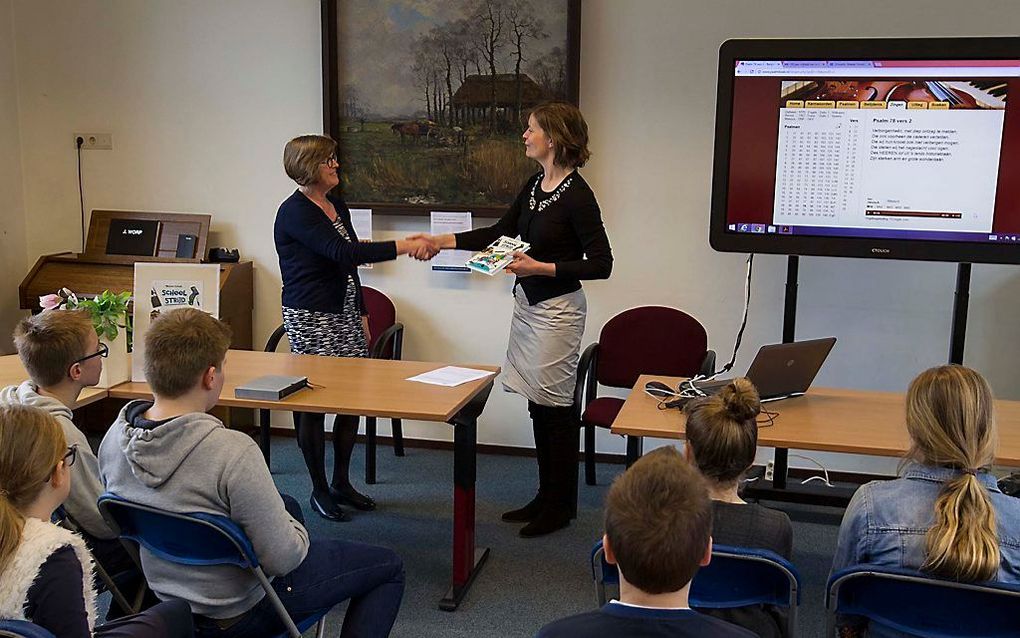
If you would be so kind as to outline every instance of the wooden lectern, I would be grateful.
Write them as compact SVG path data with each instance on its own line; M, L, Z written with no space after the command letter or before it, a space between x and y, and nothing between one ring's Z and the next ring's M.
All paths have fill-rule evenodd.
M206 251L211 215L197 214L94 210L91 215L85 252L80 254L62 253L40 257L19 287L20 308L39 312L38 298L65 287L82 297L92 297L107 289L113 292L133 292L134 262L200 263ZM253 270L251 261L220 264L220 317L231 326L233 332L232 349L251 350L253 345L252 313L253 309ZM127 222L139 222L157 230L149 254L109 254L108 245L112 229L122 226ZM177 256L181 245L187 246L191 256Z

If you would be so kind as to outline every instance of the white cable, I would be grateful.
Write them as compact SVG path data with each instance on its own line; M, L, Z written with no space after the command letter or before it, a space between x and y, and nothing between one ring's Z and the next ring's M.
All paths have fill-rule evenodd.
M824 485L831 488L835 486L830 481L828 471L820 462L813 458L796 454L790 454L790 458L797 458L809 461L815 464L822 470L824 477L820 476L812 476L800 482L802 485L814 480L818 480L823 481Z

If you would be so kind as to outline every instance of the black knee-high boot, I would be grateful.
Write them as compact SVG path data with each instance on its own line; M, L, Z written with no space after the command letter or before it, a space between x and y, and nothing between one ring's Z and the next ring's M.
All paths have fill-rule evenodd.
M312 509L325 518L332 520L349 520L349 518L335 502L330 493L325 474L325 447L324 414L295 412L294 419L298 443L312 482L312 493L309 501Z
M536 452L539 484L537 494L528 504L521 508L506 512L501 517L503 521L512 522L529 522L539 515L545 504L549 483L549 460L548 429L545 424L546 419L544 418L546 407L529 401L529 411L532 421Z
M548 484L544 506L536 517L520 531L521 536L528 537L540 536L567 527L576 513L577 456L579 441L579 425L574 418L574 411L571 405L563 407L545 407L543 420L548 439Z

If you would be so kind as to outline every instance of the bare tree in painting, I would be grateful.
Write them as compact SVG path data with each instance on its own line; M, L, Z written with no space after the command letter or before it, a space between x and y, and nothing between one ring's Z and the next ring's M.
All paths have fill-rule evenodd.
M550 96L555 96L561 99L566 95L566 56L564 50L559 47L554 47L545 55L531 63L529 71L532 77Z
M537 40L548 37L541 20L534 15L534 8L529 0L513 0L505 9L506 20L509 27L508 36L512 47L515 64L515 115L516 121L520 120L522 108L522 89L521 70L522 64L525 60L524 53L526 40Z
M476 30L475 48L488 66L490 77L490 110L489 119L490 129L495 130L496 126L497 94L497 74L496 63L505 44L504 33L505 25L505 16L502 3L497 0L478 0L472 15Z

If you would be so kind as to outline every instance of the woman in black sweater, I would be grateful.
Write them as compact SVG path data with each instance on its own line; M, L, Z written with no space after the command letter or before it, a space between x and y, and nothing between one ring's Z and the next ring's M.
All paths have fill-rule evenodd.
M687 457L707 480L714 511L712 538L714 544L769 550L788 560L792 553L792 526L787 513L746 502L739 495L740 480L753 463L757 447L758 425L756 419L761 410L759 395L753 384L746 378L736 378L716 395L689 402L684 409L687 419L685 428L687 443L684 449ZM729 609L701 611L753 631L762 638L777 638L783 635L781 628L785 625L784 611L772 606L754 605Z
M502 514L505 521L527 523L520 532L523 537L540 536L568 526L576 506L577 460L579 424L574 416L573 393L587 306L580 281L609 278L612 267L612 252L595 195L577 170L589 159L587 125L578 108L566 103L550 103L538 106L529 116L528 127L523 135L526 156L540 164L543 169L529 179L505 215L493 226L460 233L430 237L437 247L480 250L501 236L520 237L532 245L528 253L517 253L507 271L516 275L513 291L515 302L503 387L527 398L535 439L539 473L539 493L525 507Z
M353 227L349 210L341 197L329 193L339 183L335 141L327 137L308 134L289 141L284 149L284 169L300 187L279 206L274 227L274 239L279 258L283 286L282 299L283 320L293 352L325 356L367 357L370 340L368 318L357 270L358 265L395 259L399 254L408 254L420 259L430 259L436 252L427 241L420 239L360 243ZM359 420L358 416L336 415L333 432L334 464L332 482L326 483L324 414L295 412L296 435L312 480L311 506L320 515L331 520L350 520L338 503L345 503L366 511L376 508L373 500L355 490L349 479L349 465L356 437Z

